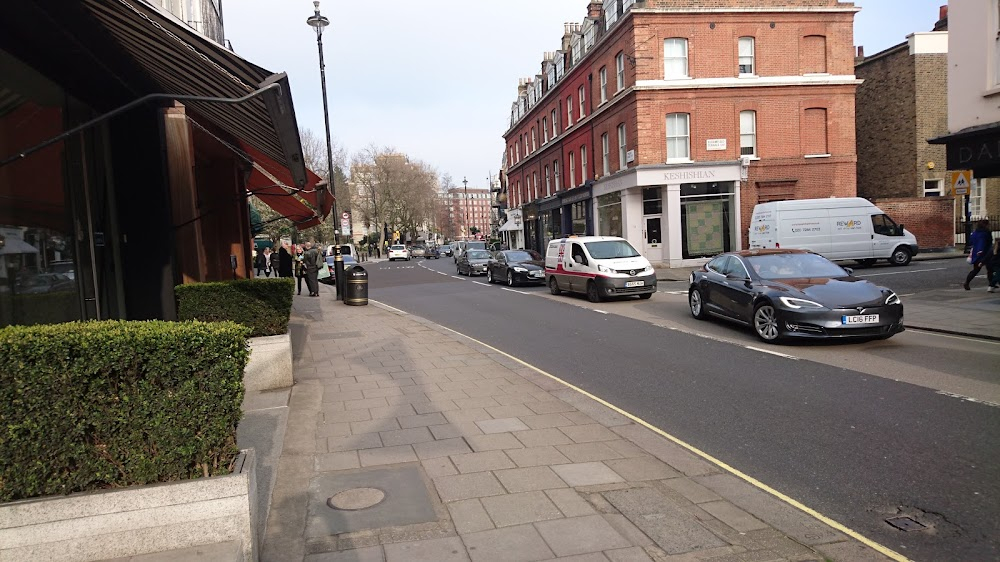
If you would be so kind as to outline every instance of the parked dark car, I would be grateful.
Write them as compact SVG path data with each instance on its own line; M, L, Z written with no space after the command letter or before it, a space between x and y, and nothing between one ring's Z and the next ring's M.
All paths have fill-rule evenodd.
M330 255L325 258L326 265L330 273L330 276L319 280L321 282L328 285L335 285L336 281L335 274L335 255ZM345 272L358 264L357 260L351 255L342 255L342 258Z
M494 253L494 259L488 264L487 277L489 283L504 282L509 286L514 286L520 284L545 284L545 275L544 260L540 254L533 250L505 250Z
M482 249L467 249L457 260L457 271L459 275L479 275L487 273L487 267L493 255L489 251Z
M897 295L889 289L853 276L852 272L839 266L819 255L804 250L772 249L768 250L750 250L721 254L690 275L689 306L694 318L705 319L710 315L751 326L762 341L772 342L785 338L870 338L885 339L903 331L903 307Z
M443 255L447 257L452 257L453 253L452 247L448 244L446 244L438 247L439 255Z
M57 273L39 273L41 274L26 275L18 277L15 285L15 292L21 294L34 294L76 290L76 284L74 280L65 274Z

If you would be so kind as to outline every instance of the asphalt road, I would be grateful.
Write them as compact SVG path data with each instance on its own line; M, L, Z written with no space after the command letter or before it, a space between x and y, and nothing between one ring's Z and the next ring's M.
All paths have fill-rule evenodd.
M668 283L649 301L622 301L593 305L581 298L549 295L544 287L510 289L486 285L485 279L456 279L451 259L385 263L370 265L370 298L434 321L499 348L615 404L876 541L917 560L994 560L1000 558L1000 406L960 399L955 394L985 400L1000 394L1000 344L909 331L884 342L825 345L763 346L747 331L729 325L691 320L683 294L672 294ZM900 513L934 524L931 531L903 533L883 521ZM902 293L904 282L927 286L929 281L918 277L943 272L953 279L954 271L910 269L911 275L894 275L893 288ZM889 268L872 268L865 271L895 273Z

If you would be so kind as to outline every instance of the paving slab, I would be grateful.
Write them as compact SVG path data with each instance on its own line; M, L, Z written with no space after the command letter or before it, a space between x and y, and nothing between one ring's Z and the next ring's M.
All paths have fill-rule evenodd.
M474 423L482 430L484 434L493 434L497 433L521 431L531 429L520 420L512 417L513 418L506 418L486 420L481 420Z
M383 550L381 546L368 547L334 552L326 552L307 555L304 562L385 562L385 558Z
M551 489L545 491L546 495L553 501L566 517L578 517L597 513L593 506L582 497L576 490L569 488L564 488L560 489Z
M448 439L439 439L434 441L428 442L417 443L413 445L416 455L422 460L430 459L473 452L463 438L450 438Z
M450 458L460 473L480 472L514 468L516 464L501 450L495 450L480 452L454 455Z
M691 515L654 488L635 488L631 489L605 492L601 495L623 515L631 521L660 547L669 554L680 554L696 550L727 546L729 545L694 519Z
M544 492L531 492L515 493L498 496L482 498L482 504L491 519L498 528L552 519L564 518L562 513Z
M448 502L452 501L498 495L506 493L504 489L492 473L486 472L462 474L434 478L434 482L442 501Z
M470 499L452 502L447 505L449 511L457 532L461 534L472 533L496 528L479 499Z
M585 463L576 463L552 466L552 470L556 472L568 485L573 487L612 483L619 482L624 482L624 479L607 466L600 462L589 462Z
M600 515L594 515L581 517L561 519L536 523L536 527L546 542L558 556L567 556L633 546L623 537Z
M528 467L544 465L564 464L572 462L556 448L552 446L537 447L505 450L509 457L520 467Z
M473 562L509 562L513 560L528 562L546 560L556 557L534 526L530 525L517 526L463 535L462 539L466 546Z
M387 544L383 546L386 557L386 562L466 562L470 559L460 538L456 537L445 538Z

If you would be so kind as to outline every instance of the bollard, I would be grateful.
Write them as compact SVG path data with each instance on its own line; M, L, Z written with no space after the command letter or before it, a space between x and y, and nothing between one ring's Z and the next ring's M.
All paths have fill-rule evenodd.
M368 305L368 273L363 267L356 265L345 272L345 292L343 300L346 305L357 306Z

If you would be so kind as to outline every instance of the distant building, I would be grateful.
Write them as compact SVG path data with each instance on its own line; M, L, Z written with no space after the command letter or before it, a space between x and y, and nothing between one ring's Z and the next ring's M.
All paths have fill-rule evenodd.
M755 203L782 199L856 195L856 163L854 127L855 76L853 66L853 3L834 0L788 1L776 0L712 2L710 9L700 0L591 0L582 24L566 24L559 50L545 54L538 75L520 81L505 137L508 207L522 210L525 247L542 250L550 239L566 234L623 235L652 262L676 266L696 264L721 251L744 247L750 216Z
M451 238L457 240L474 239L478 237L489 237L491 230L491 218L492 206L490 189L469 187L467 190L463 188L449 188L444 195L445 207L447 211L447 224L451 225ZM471 235L470 226L478 229L478 235Z
M970 203L970 214L974 218L1000 214L1000 115L1000 6L996 0L963 0L950 3L948 15L948 134L932 139L932 143L944 145L947 151L947 165L950 170L967 169L973 172L974 178Z
M858 195L874 201L898 222L904 223L916 236L921 246L927 248L946 248L954 245L954 216L961 216L961 206L956 207L949 191L948 172L944 146L927 144L927 140L947 133L947 61L948 53L947 6L943 6L933 31L912 33L902 43L870 56L863 56L863 47L858 47L858 56L855 60L855 75L864 82L858 88L856 105L857 173Z

